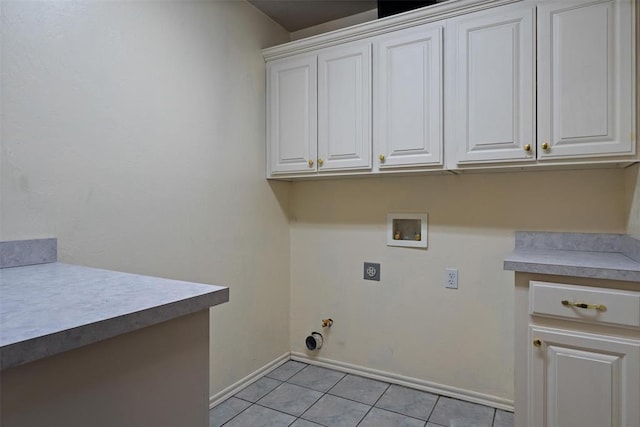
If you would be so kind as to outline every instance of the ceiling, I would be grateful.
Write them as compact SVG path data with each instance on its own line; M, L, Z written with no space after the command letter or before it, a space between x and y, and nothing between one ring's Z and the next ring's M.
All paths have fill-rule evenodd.
M290 32L294 32L306 28L337 19L353 15L377 8L377 0L248 0L251 3Z

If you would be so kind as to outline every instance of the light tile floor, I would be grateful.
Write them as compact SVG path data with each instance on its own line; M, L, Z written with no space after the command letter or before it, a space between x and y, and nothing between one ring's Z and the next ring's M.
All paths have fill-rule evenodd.
M210 411L210 427L357 427L513 427L514 421L513 413L484 406L361 377L294 361L289 361L248 386Z

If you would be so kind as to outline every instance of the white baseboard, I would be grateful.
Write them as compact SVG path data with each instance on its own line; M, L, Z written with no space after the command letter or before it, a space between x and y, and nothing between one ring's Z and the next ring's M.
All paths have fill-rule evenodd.
M214 395L210 396L209 403L209 407L210 409L232 396L247 386L267 373L283 364L290 359L290 353L287 352L245 377Z
M324 358L318 357L311 358L304 353L292 352L291 359L310 364L328 368L347 373L355 374L364 377L374 379L454 398L510 411L514 411L514 402L511 400L463 389L396 374L377 370Z

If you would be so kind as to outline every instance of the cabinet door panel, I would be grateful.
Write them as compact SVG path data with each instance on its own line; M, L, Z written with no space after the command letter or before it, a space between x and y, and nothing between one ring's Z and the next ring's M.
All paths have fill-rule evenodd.
M374 101L376 154L385 156L384 162L380 163L380 168L442 164L443 125L442 102L442 25L427 25L407 30L394 32L381 38L376 44L376 80L377 96Z
M456 160L460 163L507 161L530 161L535 159L534 108L534 66L533 7L517 5L500 8L500 12L493 10L453 19L447 24L447 44L453 77L447 83L451 107L447 122L448 137L457 147ZM523 149L527 143L532 147L529 151Z
M275 62L267 64L268 87L267 91L268 139L268 148L270 174L287 173L316 173L315 164L309 166L309 160L315 161L316 156L317 134L317 65L315 56L295 58Z
M529 402L530 406L529 425L544 427L622 427L639 424L640 420L637 404L640 398L640 341L545 328L530 327L530 340L539 339L542 343L540 347L531 346L530 354L529 385Z
M366 169L371 167L371 45L368 43L330 48L318 55L318 168L319 172L340 169Z
M628 0L615 0L591 3L573 1L545 2L540 5L538 11L538 60L539 98L538 109L539 127L538 144L549 143L549 150L539 150L539 158L581 157L598 155L635 154L635 142L633 127L632 36L632 7Z

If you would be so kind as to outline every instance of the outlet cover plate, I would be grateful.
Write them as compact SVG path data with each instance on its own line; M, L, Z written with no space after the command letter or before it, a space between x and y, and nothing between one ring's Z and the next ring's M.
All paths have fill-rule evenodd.
M380 264L376 263L364 262L364 274L363 279L368 280L380 281Z
M446 271L445 284L445 288L452 289L458 289L458 269L454 268L447 268Z

